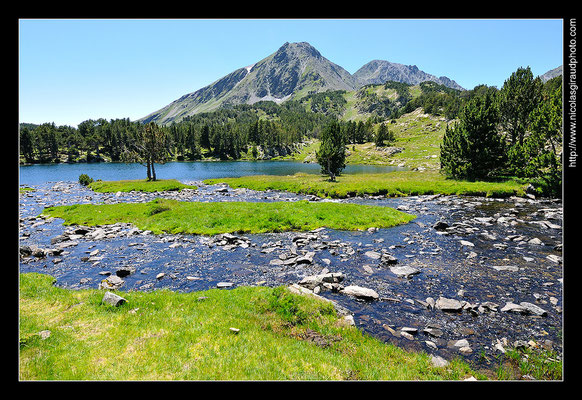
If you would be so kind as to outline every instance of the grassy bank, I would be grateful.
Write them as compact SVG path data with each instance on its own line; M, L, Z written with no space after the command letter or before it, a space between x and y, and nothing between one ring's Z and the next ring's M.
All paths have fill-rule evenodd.
M71 291L53 286L54 279L50 276L32 273L20 275L20 338L19 379L24 380L346 380L458 380L471 375L479 377L458 359L443 368L432 367L429 356L424 353L410 353L366 335L354 327L341 323L330 304L314 298L296 295L280 288L242 287L227 291L218 289L193 293L178 293L165 290L149 292L119 292L128 302L116 308L102 303L103 292L98 290ZM229 328L239 329L237 334Z
M249 202L182 202L164 199L157 199L147 203L89 204L48 207L42 213L51 217L64 218L65 224L88 225L101 225L122 222L131 223L143 230L150 230L155 233L167 232L211 235L221 233L252 233L312 230L323 226L334 229L347 230L366 229L370 227L386 228L411 221L415 217L388 207L330 203L311 203L306 201L261 203Z
M325 175L298 173L294 175L282 176L261 175L236 178L226 178L208 179L203 182L208 184L225 183L234 188L244 187L255 190L277 190L335 198L342 198L367 194L373 195L401 196L430 194L461 195L475 195L497 197L505 197L524 194L524 185L515 181L495 182L487 182L477 181L473 182L448 179L436 171L396 171L382 174L344 174L338 177L336 182L330 182Z
M148 192L171 191L175 191L185 189L197 189L197 187L193 185L186 185L175 179L166 179L164 180L158 180L154 181L140 180L98 181L90 183L89 186L93 191L106 193L115 192L126 192L135 191Z

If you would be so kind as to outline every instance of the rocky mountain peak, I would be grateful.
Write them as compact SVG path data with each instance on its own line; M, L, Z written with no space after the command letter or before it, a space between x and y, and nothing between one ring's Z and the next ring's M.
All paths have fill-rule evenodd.
M341 90L351 91L371 83L384 83L391 80L413 84L428 80L432 80L450 87L462 89L459 85L445 77L437 78L420 70L415 65L409 66L381 60L374 60L365 65L353 75L340 66L327 59L315 48L307 42L285 42L279 49L265 58L249 66L240 68L205 87L183 96L161 109L141 119L144 122L154 121L161 124L181 121L185 117L198 113L210 111L226 105L251 104L260 101L273 101L279 104L290 99L300 97L310 93Z

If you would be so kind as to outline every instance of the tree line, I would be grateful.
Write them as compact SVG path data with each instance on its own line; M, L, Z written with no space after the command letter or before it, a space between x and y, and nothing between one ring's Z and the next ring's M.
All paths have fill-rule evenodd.
M224 159L237 159L255 146L268 147L286 146L303 141L305 137L317 137L322 127L335 117L307 111L299 103L292 103L279 106L272 102L260 102L252 105L237 105L211 112L199 114L186 118L180 122L157 127L166 137L167 159L182 160L200 160L203 156ZM108 120L100 119L82 121L77 127L65 126L57 126L53 123L46 123L39 125L21 124L19 135L20 158L26 163L117 161L126 161L132 158L133 145L142 137L147 125L126 118Z
M457 179L493 179L511 176L529 180L543 194L561 196L562 150L562 78L557 76L544 84L539 77L534 78L531 69L527 67L517 69L505 82L501 89L482 85L476 88L473 94L460 110L458 122L447 127L441 147L441 169L447 175Z
M323 140L318 157L323 171L333 178L340 173L345 161L345 145L373 141L380 147L396 140L385 122L420 107L427 113L458 121L447 127L441 147L441 170L449 176L458 179L497 179L509 176L529 179L545 193L557 195L561 190L562 93L561 76L544 83L527 68L520 68L507 79L501 89L480 84L471 90L461 92L432 82L420 83L420 95L412 96L410 92L411 85L395 82L386 82L385 89L395 89L399 96L393 102L381 103L366 121L344 121L338 120L346 103L342 91L316 93L279 105L269 101L225 107L212 112L197 114L166 126L158 126L154 123L143 124L125 119L106 120L102 119L82 121L77 128L46 123L40 125L20 124L20 154L24 162L131 161L143 162L148 168L148 177L155 179L154 163L170 160L198 160L208 156L223 159L240 159L244 154L256 156L258 147L267 148L292 145L311 137ZM150 150L145 149L149 140Z

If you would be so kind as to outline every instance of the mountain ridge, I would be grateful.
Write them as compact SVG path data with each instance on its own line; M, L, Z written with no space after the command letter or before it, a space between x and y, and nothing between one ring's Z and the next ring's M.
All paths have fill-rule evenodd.
M415 65L406 65L383 60L376 59L369 62L364 65L352 75L361 86L368 84L382 84L388 81L396 81L415 85L425 81L433 81L453 89L462 90L466 90L453 80L445 76L437 77L435 75L429 74L421 70Z
M145 123L154 121L159 124L168 124L172 122L178 122L184 118L198 113L211 111L223 106L241 104L252 104L259 101L269 100L279 104L290 99L300 98L308 94L333 90L342 90L351 91L356 90L367 84L380 83L390 80L414 84L429 80L460 90L465 90L448 77L437 77L420 70L415 66L407 66L382 60L374 60L364 65L352 75L347 70L324 57L321 53L307 42L285 42L277 51L253 64L238 69L202 88L184 95L162 108L138 120Z

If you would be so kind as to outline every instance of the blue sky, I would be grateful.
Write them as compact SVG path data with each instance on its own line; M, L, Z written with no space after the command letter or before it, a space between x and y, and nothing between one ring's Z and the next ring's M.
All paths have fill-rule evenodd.
M41 123L46 122L75 126L87 119L141 118L185 94L198 90L238 68L252 64L270 55L286 42L308 41L325 57L353 74L367 62L376 59L417 66L423 71L438 76L446 75L468 90L479 84L501 87L506 79L519 67L530 66L534 75L539 75L562 64L562 19L468 19L295 19L206 19L143 19L87 19L21 19L19 24L19 122Z

